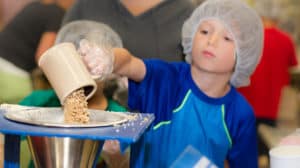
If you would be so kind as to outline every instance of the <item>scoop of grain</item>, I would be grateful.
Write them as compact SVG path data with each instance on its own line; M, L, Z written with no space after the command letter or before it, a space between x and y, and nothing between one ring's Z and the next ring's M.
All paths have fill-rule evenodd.
M64 109L64 119L66 123L87 123L89 120L89 114L87 104L86 97L84 94L84 90L82 89L80 89L73 92L65 99L63 107Z

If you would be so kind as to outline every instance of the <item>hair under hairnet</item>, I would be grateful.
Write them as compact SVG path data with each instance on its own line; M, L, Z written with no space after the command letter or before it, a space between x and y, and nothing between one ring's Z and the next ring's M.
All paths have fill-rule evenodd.
M276 20L280 18L280 14L283 10L282 5L282 0L255 0L254 7L260 16L262 16L271 19Z
M78 49L79 43L82 39L85 39L98 45L108 47L122 47L122 43L121 39L117 33L107 25L99 22L84 20L81 20L77 21L73 21L65 25L59 30L55 43L68 42L73 42Z
M263 26L260 18L253 9L249 7L244 3L238 0L207 0L194 10L192 14L185 22L182 29L182 43L187 62L191 63L191 56L193 44L193 40L196 32L201 22L208 19L216 19L222 22L225 26L233 35L234 41L236 45L236 54L237 58L235 68L232 76L230 82L233 86L237 87L249 85L250 82L249 77L253 72L260 59L263 45Z

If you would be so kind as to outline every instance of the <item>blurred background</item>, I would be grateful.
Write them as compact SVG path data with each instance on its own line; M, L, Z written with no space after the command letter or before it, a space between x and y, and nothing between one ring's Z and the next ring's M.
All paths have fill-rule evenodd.
M300 91L300 67L299 69L300 56L300 0L276 0L277 5L273 5L275 9L267 5L262 8L268 11L274 11L274 16L277 19L278 27L288 34L292 39L295 45L296 54L298 62L298 65L289 70L290 80L291 78L290 84L286 86L282 89L279 103L277 123L277 127L271 127L267 125L262 125L259 130L259 132L262 136L269 149L277 145L282 137L287 136L300 126ZM35 0L0 0L0 31L2 31L9 22L28 4ZM30 72L32 83L32 90L43 89L51 88L50 87L43 75L41 71L37 68ZM268 167L268 158L262 158L260 161L260 168ZM25 97L19 97L11 102L4 101L0 99L0 103L17 103ZM261 0L244 0L253 7L255 7L256 2ZM204 0L191 0L195 5L201 4ZM1 81L6 79L0 79ZM22 83L18 84L22 86Z
M299 22L300 15L300 11L299 9L300 5L300 1L298 0L281 0L276 2L279 3L280 9L277 13L280 28L281 28L286 31L292 36L298 47L297 47L299 52L300 38L300 20ZM252 6L254 6L255 2L260 0L244 0ZM266 7L266 10L273 10L268 7ZM273 0L269 0L271 1Z
M0 29L10 21L22 8L30 2L35 1L33 0L0 0Z

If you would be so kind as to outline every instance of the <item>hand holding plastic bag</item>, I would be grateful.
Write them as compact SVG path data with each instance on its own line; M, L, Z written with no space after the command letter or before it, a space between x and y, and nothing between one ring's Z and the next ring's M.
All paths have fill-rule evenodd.
M92 75L97 77L98 79L103 80L105 79L112 73L113 69L114 56L113 53L112 48L108 47L102 47L94 43L92 43L85 39L84 39L80 41L78 52L81 55L84 62L87 67Z

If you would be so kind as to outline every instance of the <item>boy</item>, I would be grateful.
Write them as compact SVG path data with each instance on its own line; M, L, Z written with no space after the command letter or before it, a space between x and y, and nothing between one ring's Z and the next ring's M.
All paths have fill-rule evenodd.
M115 48L112 54L103 54L97 46L85 40L81 42L80 47L82 51L83 59L90 71L95 75L105 76L112 72L129 77L129 96L128 105L133 110L138 110L143 113L154 113L156 118L152 126L139 143L131 147L131 167L169 167L175 161L188 145L192 145L219 167L224 167L224 161L227 160L231 168L238 167L257 167L257 156L255 118L252 109L245 99L234 88L249 84L249 76L254 70L259 60L261 54L263 38L263 29L261 21L256 13L241 1L225 0L208 0L197 8L183 26L182 42L187 61L191 63L169 63L158 60L142 60L133 56L125 49ZM109 63L114 59L114 64Z

